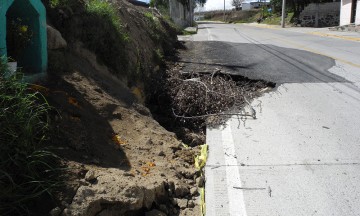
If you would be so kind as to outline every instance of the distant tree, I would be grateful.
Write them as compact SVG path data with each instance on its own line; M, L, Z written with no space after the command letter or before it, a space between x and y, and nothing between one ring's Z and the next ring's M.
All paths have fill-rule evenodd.
M236 10L240 10L242 2L244 1L242 0L232 0L232 6L234 6Z

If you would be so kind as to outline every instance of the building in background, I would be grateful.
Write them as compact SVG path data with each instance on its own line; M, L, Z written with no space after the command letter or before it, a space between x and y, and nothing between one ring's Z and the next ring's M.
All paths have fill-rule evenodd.
M343 25L353 24L360 25L360 0L341 0L340 22L341 27Z
M242 10L246 10L257 9L263 6L264 5L268 5L270 4L270 0L244 0L242 3Z

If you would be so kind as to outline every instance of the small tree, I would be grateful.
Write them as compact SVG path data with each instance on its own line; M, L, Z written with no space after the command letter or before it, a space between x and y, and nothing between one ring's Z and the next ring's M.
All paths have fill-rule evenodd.
M236 10L240 10L241 6L243 0L232 0L232 6L234 6Z

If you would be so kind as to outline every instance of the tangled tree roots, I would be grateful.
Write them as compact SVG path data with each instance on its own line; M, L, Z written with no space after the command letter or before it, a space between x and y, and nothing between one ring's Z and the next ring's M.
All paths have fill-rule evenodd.
M241 112L241 110L246 104L250 105L249 101L255 97L261 95L264 91L268 90L271 85L264 81L255 81L239 76L235 76L223 73L218 68L214 71L194 72L182 72L182 66L178 64L173 69L168 71L167 87L172 103L172 110L175 117L180 118L181 121L188 124L192 127L202 127L206 125L212 127L225 123L227 118L233 115L256 118L256 114L254 109L250 112Z

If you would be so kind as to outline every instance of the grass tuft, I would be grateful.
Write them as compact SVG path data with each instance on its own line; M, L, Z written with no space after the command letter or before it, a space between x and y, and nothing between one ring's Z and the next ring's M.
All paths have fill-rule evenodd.
M48 114L49 106L40 93L30 93L26 84L20 81L19 77L13 76L4 79L4 76L8 71L5 58L1 58L0 63L0 163L0 215L22 215L29 214L31 206L36 200L45 194L50 195L61 184L57 177L59 173L58 164L58 159L55 155L44 148L43 143L47 137L48 129Z

